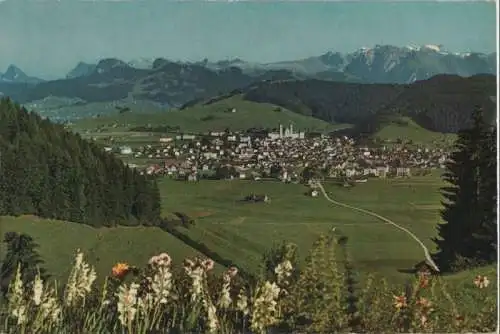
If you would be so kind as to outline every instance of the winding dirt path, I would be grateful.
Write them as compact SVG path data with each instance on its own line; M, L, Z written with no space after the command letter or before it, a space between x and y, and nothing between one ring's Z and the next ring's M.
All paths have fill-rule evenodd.
M340 206L360 212L367 214L394 226L395 227L405 232L417 242L421 247L423 249L425 258L429 264L433 267L433 269L439 272L440 271L438 267L432 259L429 251L420 239L414 234L406 228L399 225L393 221L387 218L375 213L371 211L356 207L336 201L330 198L326 192L323 186L320 182L316 182L314 185L319 188L326 199L330 202L336 205Z

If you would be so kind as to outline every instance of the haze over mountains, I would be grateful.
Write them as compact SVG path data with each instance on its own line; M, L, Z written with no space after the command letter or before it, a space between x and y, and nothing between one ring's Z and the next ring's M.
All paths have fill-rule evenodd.
M454 53L448 52L440 46L432 45L399 47L388 45L377 45L372 48L362 48L352 53L328 52L322 55L303 59L262 64L247 62L241 59L223 60L212 62L207 59L198 62L182 64L202 66L212 70L218 71L233 67L241 68L245 74L253 75L270 70L287 70L297 74L308 76L316 76L328 78L328 72L341 73L364 82L383 83L407 83L425 79L437 74L456 74L462 76L468 76L480 73L496 73L496 53L487 54L479 53ZM0 75L1 81L8 82L27 82L32 83L42 81L28 76L14 65L11 65L5 74ZM66 75L67 79L92 75L98 64L80 62ZM156 60L152 58L140 58L127 62L119 61L120 66L127 66L137 69L152 70ZM12 75L12 71L20 75Z
M80 62L62 79L46 81L31 77L12 64L5 73L0 75L0 95L9 96L18 102L43 113L58 115L67 118L65 114L78 114L82 117L113 110L116 103L142 103L153 109L178 108L193 100L197 101L227 94L236 90L242 91L263 82L273 82L315 80L334 82L393 84L400 84L404 85L427 79L439 74L450 74L467 77L479 74L496 74L496 54L468 53L451 53L436 45L401 47L386 45L377 45L372 48L364 48L352 53L329 52L319 56L296 60L264 64L252 63L239 59L211 62L207 60L196 62L176 62L161 58L154 59L142 58L127 62L114 58L103 59L96 64ZM86 104L88 107L85 115L80 111ZM74 107L78 107L78 113L67 111ZM262 86L273 90L274 85ZM261 97L271 95L260 92Z

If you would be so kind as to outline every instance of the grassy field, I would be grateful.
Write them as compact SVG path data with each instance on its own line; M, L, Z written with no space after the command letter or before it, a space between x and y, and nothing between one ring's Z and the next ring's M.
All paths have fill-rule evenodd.
M380 140L393 142L399 139L403 140L407 142L410 141L417 144L423 144L437 146L448 146L452 144L456 138L456 134L447 134L431 131L423 128L408 117L392 117L381 125L380 129L372 136Z
M11 231L30 234L40 246L40 253L46 263L46 268L58 280L65 280L71 268L76 249L80 248L85 254L88 262L95 266L99 279L103 280L105 275L110 274L111 268L116 262L126 262L133 265L144 266L150 257L160 252L167 251L173 258L174 263L181 264L185 257L197 255L196 251L169 234L157 228L145 227L125 227L94 229L85 225L74 223L41 219L31 216L22 216L20 217L0 217L0 231L5 232Z
M245 101L239 95L207 105L199 104L181 111L175 110L159 113L146 114L138 113L127 113L97 118L82 119L73 125L73 129L77 131L95 129L99 127L125 130L137 126L179 126L182 131L191 132L222 131L227 128L234 131L244 130L255 127L268 128L277 128L280 123L287 125L293 122L295 130L330 131L348 126L340 124L336 125L311 117L298 114L281 108L280 111L276 111L277 106L270 104ZM233 113L229 110L233 108L237 110Z
M410 277L404 271L423 259L423 252L419 245L405 233L368 215L333 205L322 197L314 198L303 195L307 188L301 185L267 181L260 182L244 181L203 181L196 183L173 181L166 178L160 181L164 215L177 211L184 212L196 220L195 226L181 231L222 256L251 271L257 270L264 251L270 249L274 243L284 240L297 243L302 259L319 234L328 232L335 226L337 233L348 237L348 248L356 270L362 275L369 273L383 275L393 282L401 282ZM27 216L18 218L4 217L0 220L1 232L11 231L24 232L31 235L40 243L42 256L46 259L48 269L62 277L66 276L75 248L79 247L88 254L90 262L95 264L100 275L108 273L111 266L118 261L125 261L136 264L144 264L152 254L164 250L172 254L178 262L196 252L167 233L154 228L129 228L125 227L95 230L89 227L77 224L42 220ZM443 183L437 175L407 179L375 179L348 189L332 183L323 183L332 199L378 213L409 229L432 251L435 247L431 239L436 234L436 225L440 220L440 195L438 191ZM240 200L249 193L266 194L271 198L271 203L245 203ZM57 239L57 247L52 246Z
M303 195L307 188L302 185L271 182L229 181L204 181L197 183L185 183L164 179L161 184L164 211L183 211L196 219L196 227L184 231L191 237L204 243L218 253L252 269L257 268L263 250L272 246L275 241L288 240L298 244L303 256L320 232L328 232L335 226L337 231L349 238L348 246L356 268L363 272L378 272L396 279L406 277L399 269L408 269L423 259L423 252L419 245L403 232L372 217L345 208L337 207L323 198L313 198ZM331 184L324 184L333 199L376 212L410 229L432 250L433 246L431 239L435 234L435 228L440 219L440 196L438 190L443 185L437 176L409 179L373 180L350 189ZM243 203L238 200L251 193L264 193L270 195L271 203Z

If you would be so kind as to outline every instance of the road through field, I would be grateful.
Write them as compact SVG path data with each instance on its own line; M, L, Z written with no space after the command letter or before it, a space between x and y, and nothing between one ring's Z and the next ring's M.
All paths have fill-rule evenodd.
M432 259L429 252L427 248L419 238L407 229L399 225L393 221L387 218L377 214L371 211L356 207L343 203L334 200L329 197L325 190L323 186L319 181L314 184L319 188L326 199L333 204L337 205L360 212L367 214L394 226L395 227L403 231L412 237L422 248L424 252L425 257L427 261L433 268L435 270L439 272L439 268Z

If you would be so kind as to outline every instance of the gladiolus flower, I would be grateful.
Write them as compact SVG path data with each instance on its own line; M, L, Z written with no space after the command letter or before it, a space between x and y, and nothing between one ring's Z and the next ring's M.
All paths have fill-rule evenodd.
M166 253L161 253L161 254L154 256L148 261L149 265L153 266L162 267L166 267L170 265L171 263L171 257Z

